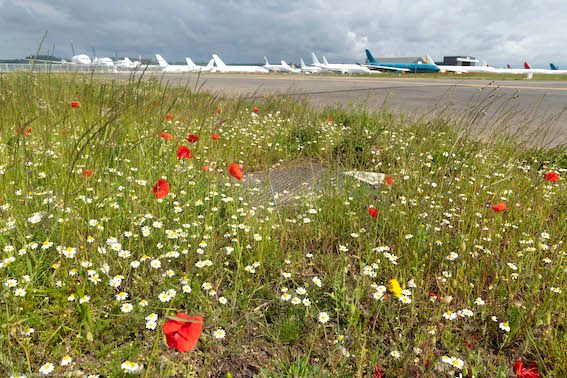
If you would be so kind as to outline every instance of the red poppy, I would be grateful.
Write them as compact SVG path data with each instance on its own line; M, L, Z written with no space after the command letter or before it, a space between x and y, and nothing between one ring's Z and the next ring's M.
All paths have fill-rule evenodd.
M215 114L220 114L222 113L222 109L219 107L217 107L215 111Z
M559 174L555 172L551 171L550 172L546 172L544 175L544 180L552 182L557 182L559 179Z
M167 343L170 348L174 348L181 352L187 352L195 348L201 334L203 327L203 318L200 316L190 316L184 313L177 313L175 318L182 318L179 320L175 319L170 319L165 322L162 328L163 331L166 336ZM180 320L182 319L186 319L187 321Z
M84 169L82 172L83 177L88 178L92 176L93 172L92 170L88 169Z
M209 171L209 167L208 165L204 165L202 168L202 171L207 172Z
M199 137L197 135L193 134L189 134L186 139L191 143L195 143L195 142L199 141Z
M261 110L257 107L254 107L252 111L255 113L259 113L260 111Z
M393 183L393 178L390 176L386 176L385 181L387 185L392 185Z
M328 124L332 124L334 121L332 116L328 116L330 117L327 117L326 121Z
M160 131L160 137L168 141L172 141L173 140L173 136L170 134L164 131Z
M212 139L214 140L218 140L220 138L219 134L215 133L214 132L211 136Z
M165 180L160 178L153 188L153 192L156 198L160 199L166 197L169 192L169 183Z
M30 127L26 129L18 128L16 129L16 133L19 134L23 135L24 137L28 137L32 131L32 128Z
M229 167L229 172L232 176L238 180L241 180L243 177L243 172L240 167L236 163L232 163Z
M371 205L368 209L368 213L370 214L372 218L376 218L379 212L378 209L377 209L372 206Z
M192 157L191 150L186 146L182 145L178 147L177 156L178 160L183 158L188 159Z
M70 107L73 108L80 108L81 104L77 101L71 101L70 103Z
M169 114L168 114L163 118L167 121L172 121L174 119L173 115Z
M494 212L499 212L507 210L507 206L505 202L502 202L492 205L492 210L496 211Z
M384 377L384 373L380 365L378 364L375 365L374 373L372 377L373 378L382 378Z
M438 295L434 292L429 292L429 297L432 302L437 300L438 299Z
M517 360L513 365L513 370L515 373L517 378L538 378L540 377L539 372L538 372L536 363L534 362L531 363L529 368L526 368L521 360Z

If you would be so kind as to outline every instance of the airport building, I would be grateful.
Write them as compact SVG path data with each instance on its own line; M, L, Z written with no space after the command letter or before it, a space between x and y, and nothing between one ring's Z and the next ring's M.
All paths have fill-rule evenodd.
M436 62L437 65L446 66L474 66L478 64L479 60L474 57L468 56L445 56L442 62Z

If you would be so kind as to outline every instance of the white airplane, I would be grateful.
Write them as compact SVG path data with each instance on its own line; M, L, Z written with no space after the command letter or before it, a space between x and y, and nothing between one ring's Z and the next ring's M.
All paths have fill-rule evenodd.
M100 58L96 57L92 60L92 65L101 66L114 67L114 63L112 59L108 57L104 57Z
M162 69L162 72L167 73L184 73L192 71L188 65L169 65L161 55L157 54L156 53L156 58L158 61L159 65Z
M303 70L299 69L293 67L288 64L283 60L282 59L281 63L283 67L288 71L286 72L297 73L301 73L302 71Z
M201 66L197 65L188 57L186 57L186 61L188 66L192 72L210 72L212 69L214 65L214 61L215 60L211 59L206 66Z
M488 65L485 60L477 60L482 65L474 66L463 66L437 65L429 55L426 55L425 63L437 66L442 73L448 72L461 73L494 73L497 69Z
M216 66L212 69L212 72L229 73L268 73L269 71L263 67L257 66L250 66L226 65L217 54L212 54Z
M318 73L322 71L322 68L317 66L307 66L302 58L300 59L301 67L301 71L304 73L309 74L314 73Z
M273 65L269 63L267 58L264 56L265 63L263 67L266 69L271 72L290 72L282 65L284 64L278 65Z
M73 64L84 65L88 65L92 64L91 58L88 55L84 54L80 54L72 56L70 63ZM68 63L70 62L66 62L64 63Z
M130 69L134 69L139 67L142 65L140 61L131 61L128 57L124 57L124 58L125 59L114 62L115 66L119 68Z
M325 71L334 72L345 74L372 73L373 71L366 67L361 66L357 64L329 64L325 57L323 57L323 64L320 63L314 53L312 53L313 65L320 67Z

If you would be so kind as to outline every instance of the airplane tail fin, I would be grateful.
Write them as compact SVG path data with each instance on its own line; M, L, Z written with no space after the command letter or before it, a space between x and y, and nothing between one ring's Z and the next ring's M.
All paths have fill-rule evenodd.
M426 54L426 56L425 63L428 64L435 66L437 66L437 65L434 61L430 56Z
M310 54L312 55L313 63L315 65L320 65L320 63L315 54L314 53Z
M551 63L550 64L550 69L553 70L558 70L558 68L555 64Z
M168 64L162 56L158 54L155 55L157 59L160 66L160 67L164 68L168 66Z
M507 69L511 69L512 68L508 63L507 65Z
M269 64L268 59L264 56L265 64L267 67Z
M306 66L304 61L301 57L300 59L301 67L304 68L306 68Z
M214 54L212 55L215 63L217 67L226 67L226 65L221 59L218 55Z
M192 59L188 57L184 58L186 59L187 64L191 69L195 69L197 66L192 60Z
M128 64L133 64L133 63L128 57L124 57L124 61Z
M531 67L527 61L525 61L524 64L524 68L527 69L531 69Z
M213 67L214 63L214 59L211 59L205 67L206 70L211 70Z
M367 49L366 48L366 53L367 59L369 63L377 63L376 59L374 57L371 52Z
M323 61L324 65L328 65L329 64L325 56L323 56Z
M293 68L283 60L282 59L281 64L285 69L286 69L290 71L293 71Z

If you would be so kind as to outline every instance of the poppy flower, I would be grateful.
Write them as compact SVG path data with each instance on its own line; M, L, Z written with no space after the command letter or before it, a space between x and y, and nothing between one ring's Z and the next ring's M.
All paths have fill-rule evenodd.
M428 293L430 300L430 301L434 302L435 301L438 299L438 295L434 292L429 292L429 295Z
M255 113L259 113L260 111L261 110L257 107L254 107L252 111Z
M496 212L498 212L505 211L507 208L507 206L505 202L502 202L492 205L492 210Z
M378 209L374 208L373 206L369 206L368 211L368 212L371 216L372 218L376 218L379 212Z
M167 121L172 121L174 119L173 115L169 114L168 114L163 118Z
M334 121L332 116L328 116L330 117L327 117L326 121L328 124L332 124Z
M382 378L384 377L384 373L380 365L378 364L375 365L374 373L372 377L373 378Z
M193 134L189 134L186 139L187 139L187 141L191 143L195 143L195 142L199 141L199 137L197 135Z
M32 128L30 127L26 129L18 128L16 129L16 133L19 134L23 135L24 137L28 137L31 133L32 132Z
M164 131L160 131L159 136L163 139L164 139L168 141L172 141L173 140L173 136L170 134Z
M202 171L207 172L209 171L209 167L208 165L204 165L202 168Z
M220 114L222 113L222 109L219 107L217 107L215 111L215 114Z
M232 163L229 167L229 172L232 176L238 180L241 180L243 177L243 172L240 167L236 163Z
M166 197L169 192L169 183L165 180L160 178L153 188L153 192L156 198L160 199Z
M203 327L203 318L200 316L190 316L184 313L177 313L175 317L179 319L170 319L165 322L162 328L165 335L168 346L182 352L187 352L195 348L201 334Z
M559 174L555 172L551 171L550 172L546 172L544 175L544 180L552 182L557 182L559 179Z
M84 169L82 172L82 174L84 178L88 178L92 176L93 172L92 170L88 169Z
M540 377L539 372L538 372L536 363L534 362L531 363L529 368L526 368L521 360L517 360L513 365L513 370L516 375L517 378L538 378Z
M183 158L188 159L192 157L191 150L186 146L182 145L178 147L177 156L178 160Z
M388 185L392 185L393 183L393 178L390 176L386 176L385 179L386 184Z
M215 133L214 132L211 136L212 139L214 140L218 140L220 138L219 134Z
M81 104L77 101L71 101L70 103L70 107L73 108L80 108Z

